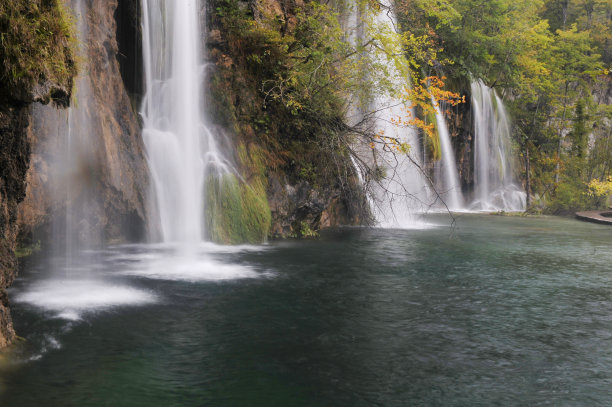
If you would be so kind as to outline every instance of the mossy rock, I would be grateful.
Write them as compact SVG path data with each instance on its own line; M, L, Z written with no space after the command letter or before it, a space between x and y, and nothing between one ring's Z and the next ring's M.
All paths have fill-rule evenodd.
M61 104L68 104L68 99L71 92L73 79L77 74L76 59L78 46L73 18L62 0L6 0L0 2L0 30L2 37L0 44L0 59L3 63L0 69L0 91L5 93L2 97L10 97L27 102L35 100L47 103L52 99Z
M441 160L441 150L437 120L434 113L427 113L425 118L427 123L430 124L430 123L434 124L434 131L432 135L425 138L425 143L428 150L429 156L431 160L436 161Z
M271 214L264 187L260 184L251 186L240 180L234 174L224 174L218 177L209 177L206 183L206 195L205 218L208 237L215 242L229 244L252 243L260 243L266 240L271 225Z

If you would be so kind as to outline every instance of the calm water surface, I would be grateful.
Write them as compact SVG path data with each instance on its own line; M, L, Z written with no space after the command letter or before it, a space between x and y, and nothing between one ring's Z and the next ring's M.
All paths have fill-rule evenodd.
M273 243L263 247L235 247L203 246L198 257L179 256L169 247L137 245L116 247L86 254L83 261L67 266L56 258L52 263L31 259L23 264L20 278L10 292L17 332L26 339L0 371L0 403L1 407L54 406L507 406L511 405L612 406L612 228L565 219L461 215L453 231L443 217L430 220L442 226L421 230L342 229L325 233L319 241Z

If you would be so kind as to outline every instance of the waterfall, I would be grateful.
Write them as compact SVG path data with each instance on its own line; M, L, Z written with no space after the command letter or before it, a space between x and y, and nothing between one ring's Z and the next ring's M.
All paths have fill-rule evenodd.
M526 204L526 195L520 186L514 181L512 163L512 150L510 144L511 124L503 103L494 90L486 86L482 80L472 82L471 86L475 133L474 148L474 200L469 209L488 211L524 211Z
M431 195L425 176L419 168L422 164L420 142L417 131L411 127L398 122L415 113L398 94L410 85L408 67L402 56L403 52L398 34L395 29L396 25L394 13L383 10L375 15L372 26L362 27L360 20L360 4L354 4L350 21L356 26L351 28L360 38L353 36L352 41L363 41L363 36L397 38L397 41L385 42L385 50L371 46L362 57L369 60L373 71L378 71L377 66L387 74L383 81L388 82L369 103L369 111L375 112L372 121L375 132L381 136L394 138L410 146L408 153L397 151L390 146L376 145L374 149L367 146L356 146L361 161L367 164L377 182L373 182L370 193L370 203L377 224L382 227L392 227L409 228L423 226L419 216L425 211ZM383 2L383 6L391 8L390 4Z
M203 86L205 71L201 49L202 33L200 26L200 3L196 0L169 1L159 0L142 0L143 20L143 49L146 91L141 112L143 119L143 137L148 157L158 215L150 220L150 230L158 229L161 223L161 239L165 242L197 243L205 237L204 220L205 186L207 176L225 171L225 161L217 148L217 144L203 113Z
M436 127L440 142L441 154L441 160L436 166L436 171L442 175L436 178L443 184L438 186L440 193L446 204L450 210L458 210L463 209L463 200L455 156L452 146L448 129L442 110L442 106L438 103L436 107L436 103L432 98L432 103L435 109L436 123Z
M87 19L87 7L82 0L73 0L70 5L74 14L79 42L79 71L75 81L74 92L70 107L66 109L58 109L51 105L33 104L32 109L32 150L28 203L33 213L51 212L48 230L38 230L35 238L44 240L53 253L53 269L64 274L74 266L75 256L83 251L100 245L103 241L103 231L99 218L103 208L97 176L103 163L99 150L99 145L94 128L95 102L91 86L90 69L88 56L89 30Z

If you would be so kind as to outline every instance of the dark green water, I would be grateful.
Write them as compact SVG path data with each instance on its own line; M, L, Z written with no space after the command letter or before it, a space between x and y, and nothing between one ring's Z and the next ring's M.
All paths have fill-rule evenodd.
M50 268L32 260L26 263L11 294L16 300L13 308L17 331L27 339L0 374L0 407L55 406L443 406L612 406L612 227L554 218L514 218L464 215L453 233L446 226L424 230L383 230L345 229L326 233L319 241L274 243L265 248L211 249L205 260L174 270L165 248L141 246L118 247L90 255L87 270L64 272L62 278L83 274L101 278L85 284L100 301L92 303L69 292L70 283L37 284L46 279ZM97 294L95 286L109 287L110 293Z

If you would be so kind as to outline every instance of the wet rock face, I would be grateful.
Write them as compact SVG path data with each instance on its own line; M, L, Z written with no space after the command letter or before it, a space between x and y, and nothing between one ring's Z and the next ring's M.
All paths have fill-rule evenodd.
M116 37L118 48L117 59L119 63L120 71L126 89L134 106L139 106L144 93L143 56L142 44L140 0L119 0L114 14L114 18L116 22Z
M469 190L473 187L474 179L473 148L474 143L473 124L473 113L471 109L471 99L466 96L466 102L449 109L447 117L446 117L451 139L455 153L458 171L462 188L464 191Z
M0 349L4 348L13 341L15 337L15 333L12 327L12 322L9 307L8 296L4 290L0 290Z
M363 223L360 214L362 210L358 196L353 199L335 188L314 188L306 181L300 181L292 185L288 181L286 176L274 174L269 177L268 196L272 217L272 223L270 233L270 238L303 237L303 228L315 231L330 227L344 225L355 225Z
M68 234L68 230L62 230L67 212L74 219L71 233L74 239L97 245L109 240L135 240L143 238L145 233L145 203L149 186L148 174L135 103L131 101L121 74L119 45L116 38L117 26L116 18L127 19L129 11L138 12L137 7L130 3L118 12L118 1L96 0L86 3L85 21L86 33L81 33L85 56L76 83L76 102L70 111L59 111L51 106L35 106L28 130L28 138L32 145L32 164L27 174L27 194L19 212L19 236L24 240L48 242L53 228L54 240L63 240L61 234ZM131 83L134 95L141 90ZM129 34L122 32L124 44Z
M30 149L29 143L24 135L29 111L27 105L17 105L0 102L0 241L0 349L9 344L15 336L9 311L9 304L5 289L12 284L16 276L17 270L17 260L15 254L17 231L17 207L19 203L25 196L25 177L28 165Z

